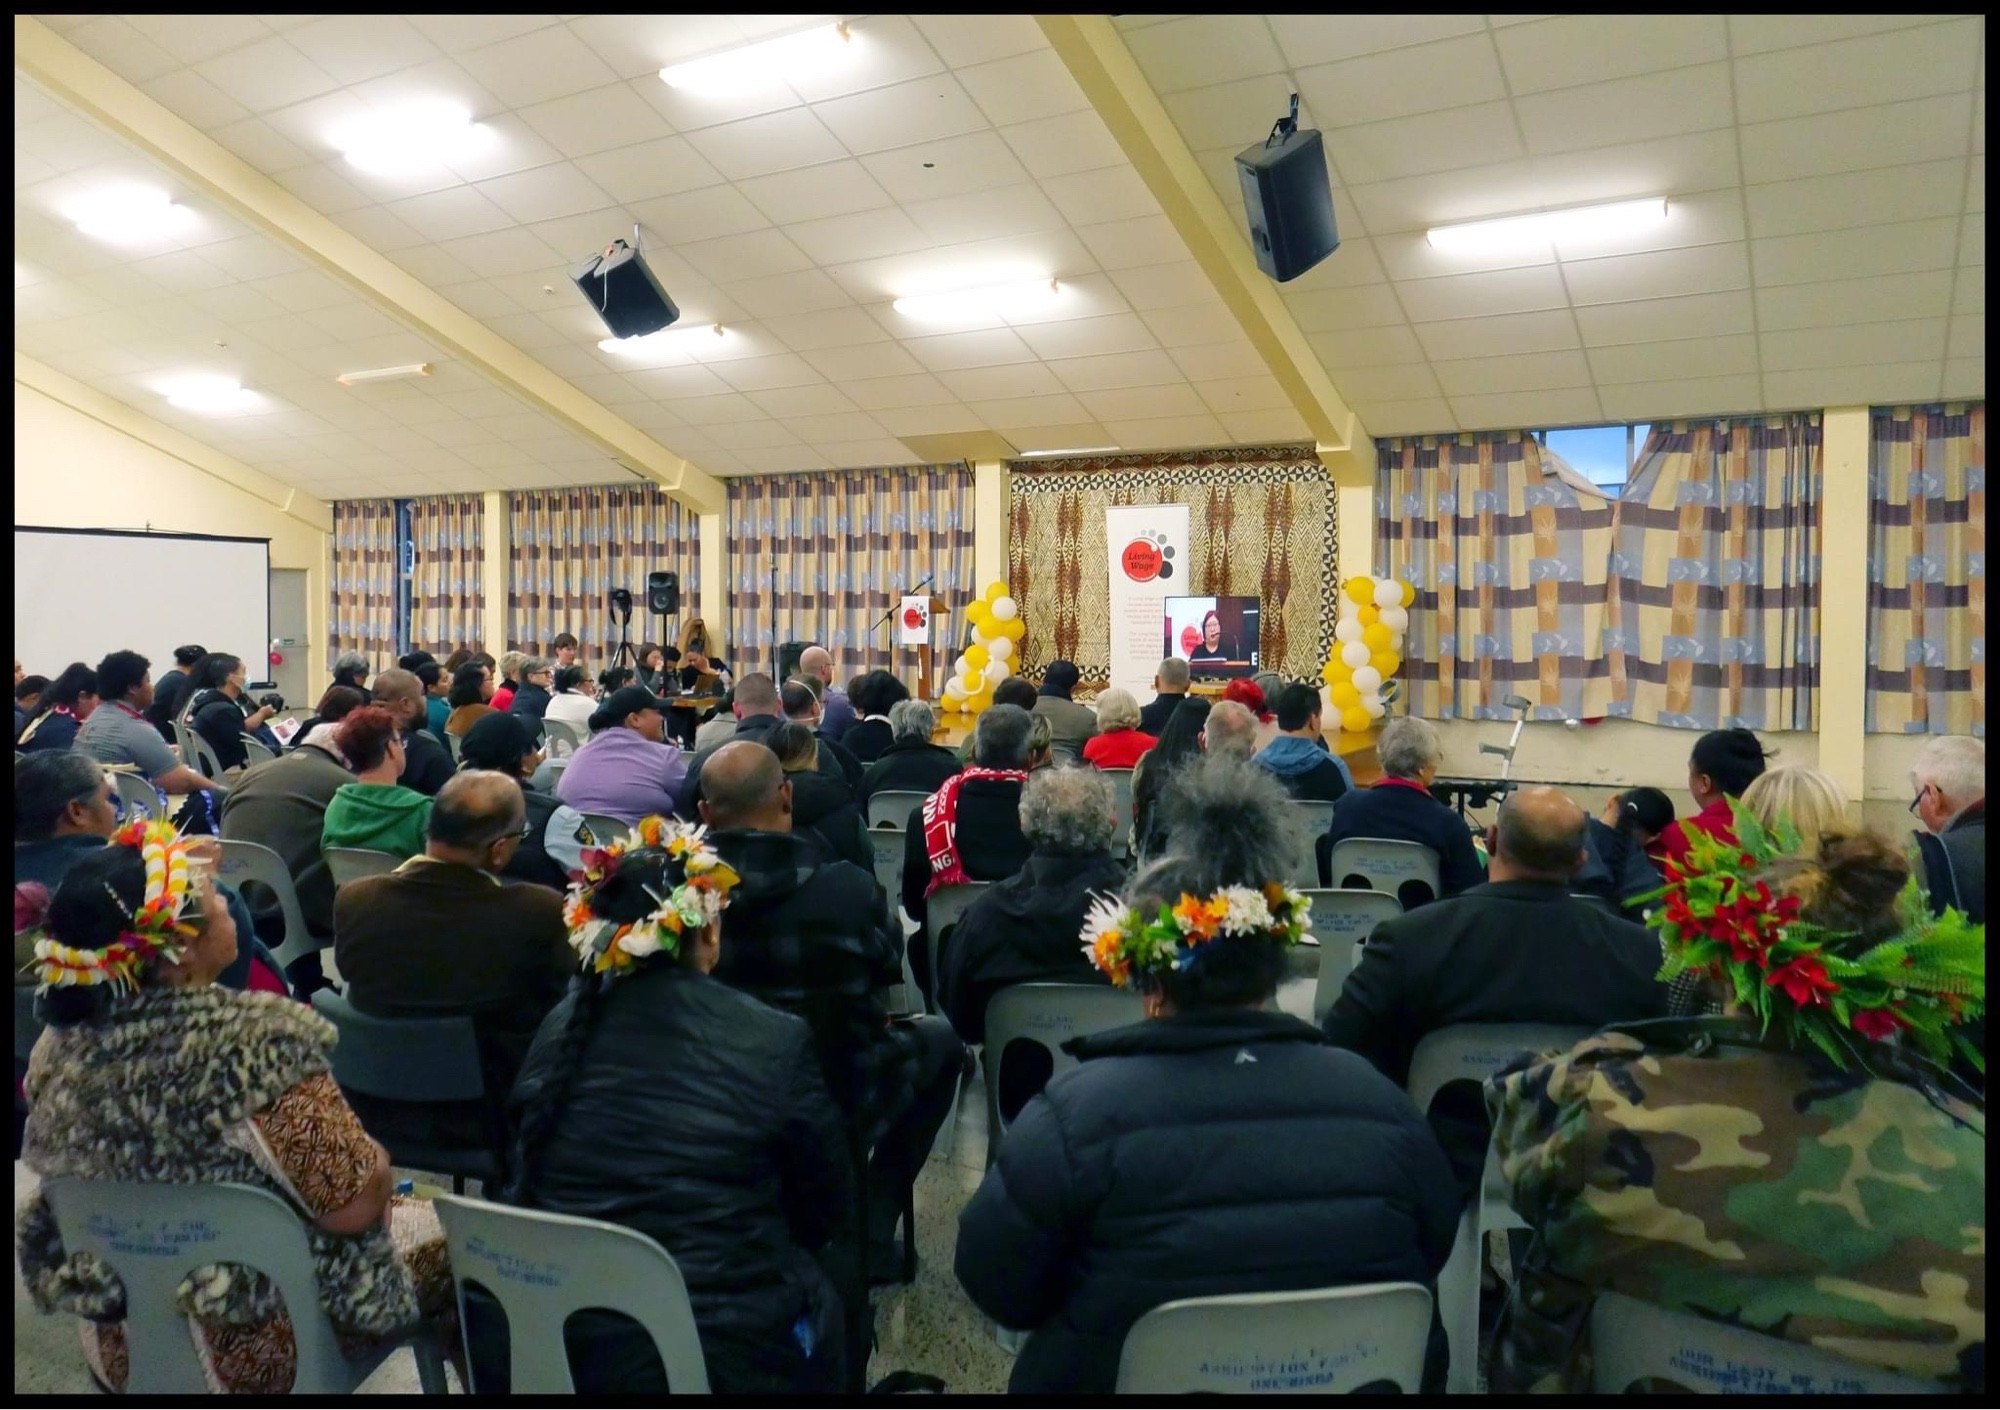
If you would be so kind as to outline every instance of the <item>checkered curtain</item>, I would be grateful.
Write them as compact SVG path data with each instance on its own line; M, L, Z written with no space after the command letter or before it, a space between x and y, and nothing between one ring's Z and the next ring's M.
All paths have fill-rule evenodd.
M371 660L371 672L393 666L396 658L396 511L393 499L333 501L332 592L326 669L342 652L355 651Z
M411 648L430 651L442 661L458 648L483 649L483 523L484 495L458 494L414 499L410 506L410 530L414 543L415 574L413 582Z
M956 633L966 604L979 589L973 582L973 474L962 464L730 478L728 482L727 546L730 580L727 640L711 638L736 675L775 668L777 646L789 640L816 640L830 649L839 681L879 667L913 679L915 652L893 646L892 627L875 625L901 595L932 576L927 592L944 600L952 614L947 623Z
M632 591L634 604L629 631L635 650L647 642L671 640L689 612L698 588L698 517L651 483L535 490L510 494L508 648L548 655L553 637L566 630L579 637L579 660L596 672L610 666L620 635L607 603L610 590L621 587ZM683 608L679 619L660 619L646 611L646 578L654 570L678 573Z
M1880 733L1984 734L1984 404L1875 408L1871 416L1868 653L1866 729Z

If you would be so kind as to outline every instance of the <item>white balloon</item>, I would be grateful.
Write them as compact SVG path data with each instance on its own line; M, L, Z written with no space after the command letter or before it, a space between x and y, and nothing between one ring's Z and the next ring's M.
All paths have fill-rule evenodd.
M989 643L989 654L996 660L1004 662L1009 661L1013 658L1015 647L1013 641L1003 636L995 639Z
M1364 641L1355 640L1343 644L1340 653L1340 658L1347 666L1357 671L1368 666L1372 653Z
M1351 681L1355 689L1365 697L1379 690L1383 681L1381 674L1373 665L1364 664L1354 670Z
M1380 608L1378 621L1399 636L1407 630L1409 619L1408 610L1399 605Z
M1386 706L1378 694L1371 694L1364 696L1361 705L1371 719L1381 719L1386 713Z
M1375 593L1375 602L1378 607L1400 606L1402 602L1402 588L1400 583L1392 579L1385 579L1376 580Z
M1360 607L1343 591L1339 594L1337 620L1358 620Z
M961 652L953 663L952 672L954 676L963 676L971 669L967 656Z
M985 668L983 674L986 681L996 685L1007 678L1010 673L1008 665L1004 660L991 660Z
M991 607L991 617L999 622L1013 620L1018 614L1018 605L1011 596L1002 596L994 601Z
M1337 640L1344 643L1361 641L1363 634L1363 627L1357 616L1343 618L1337 622L1335 635Z

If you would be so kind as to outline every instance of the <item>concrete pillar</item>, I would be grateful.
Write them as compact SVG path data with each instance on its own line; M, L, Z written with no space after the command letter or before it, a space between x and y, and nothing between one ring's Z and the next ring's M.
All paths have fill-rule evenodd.
M511 536L507 492L489 491L484 494L482 546L483 638L486 652L496 658L511 646L508 640L508 601Z
M712 641L722 643L730 641L728 615L729 589L725 534L725 512L698 515L698 592L694 595L695 609L706 624Z
M974 578L968 589L976 595L990 582L1009 578L1009 551L1010 505L1008 487L1009 475L1005 461L973 461L974 482L973 513L974 547Z
M1837 781L1852 801L1856 821L1865 791L1865 701L1867 658L1867 604L1869 408L1862 406L1825 409L1823 423L1823 473L1821 506L1820 657L1818 708L1819 768Z

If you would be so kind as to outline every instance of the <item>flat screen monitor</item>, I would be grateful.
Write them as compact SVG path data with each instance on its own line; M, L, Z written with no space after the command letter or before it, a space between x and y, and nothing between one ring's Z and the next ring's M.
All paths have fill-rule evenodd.
M1260 608L1257 596L1182 596L1166 598L1164 630L1165 654L1188 660L1191 674L1197 678L1251 677L1260 667Z

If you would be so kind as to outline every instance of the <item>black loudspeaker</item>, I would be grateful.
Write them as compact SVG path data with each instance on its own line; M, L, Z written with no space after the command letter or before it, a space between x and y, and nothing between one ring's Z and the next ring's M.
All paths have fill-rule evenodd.
M680 312L638 252L621 239L614 242L575 271L572 279L615 338L647 336L674 324Z
M677 574L671 571L649 572L647 580L647 599L649 611L656 615L673 615L678 613L680 604L680 593Z
M1278 282L1286 282L1306 272L1338 248L1339 240L1321 134L1318 130L1292 131L1279 138L1247 148L1235 158L1254 253L1259 267Z

